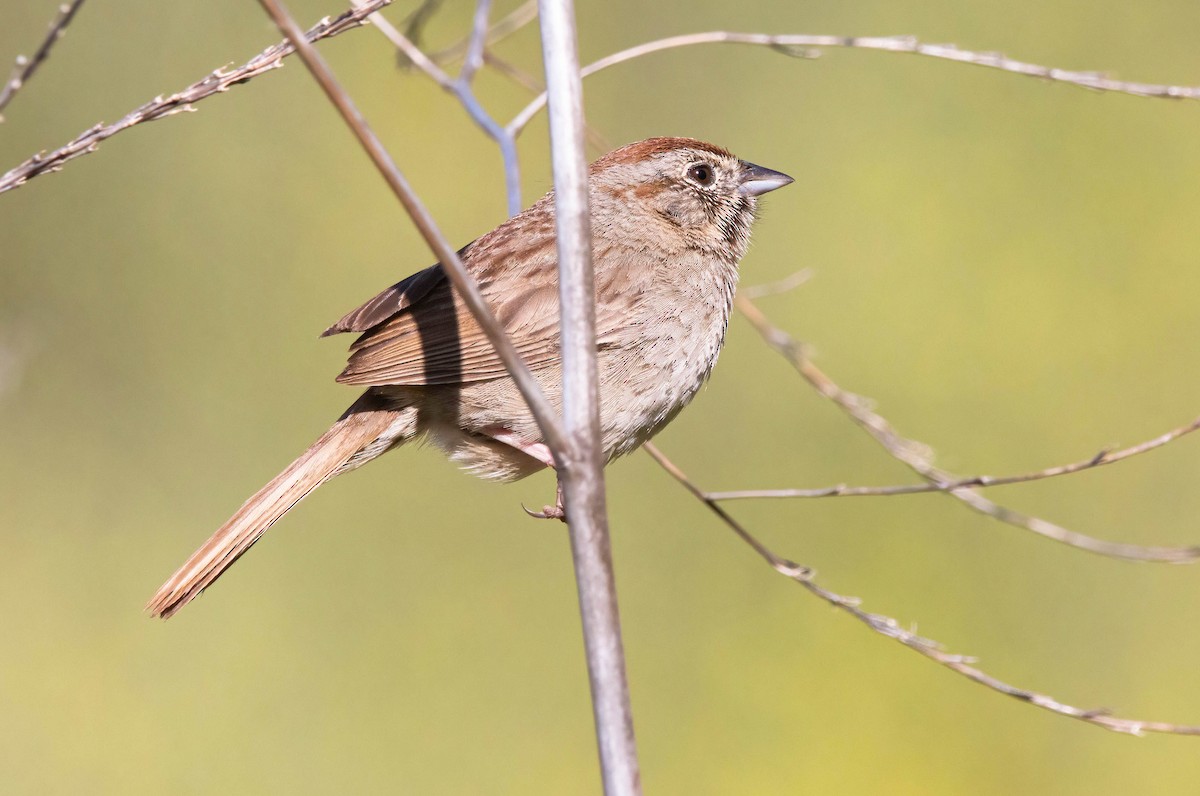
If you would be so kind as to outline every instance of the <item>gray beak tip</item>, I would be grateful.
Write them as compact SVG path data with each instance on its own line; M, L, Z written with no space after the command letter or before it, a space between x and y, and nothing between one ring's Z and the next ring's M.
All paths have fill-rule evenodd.
M783 173L747 162L744 166L743 176L738 190L745 196L758 196L783 187L794 182L793 178Z

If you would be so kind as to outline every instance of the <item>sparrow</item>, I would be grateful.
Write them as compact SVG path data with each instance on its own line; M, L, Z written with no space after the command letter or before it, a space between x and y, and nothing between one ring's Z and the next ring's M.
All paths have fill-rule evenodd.
M747 250L760 196L794 182L788 175L744 161L722 147L689 138L660 137L621 146L590 164L588 174L592 237L602 451L606 462L635 450L668 424L696 395L712 371L725 337L741 261ZM302 455L250 498L161 587L146 607L153 616L171 617L217 579L278 520L317 487L406 443L424 440L436 446L455 464L478 477L508 483L554 465L554 460L523 398L482 330L451 285L441 264L435 264L389 287L330 326L322 335L358 333L338 382L367 389ZM460 258L553 407L561 412L561 371L555 211L553 191L459 251Z

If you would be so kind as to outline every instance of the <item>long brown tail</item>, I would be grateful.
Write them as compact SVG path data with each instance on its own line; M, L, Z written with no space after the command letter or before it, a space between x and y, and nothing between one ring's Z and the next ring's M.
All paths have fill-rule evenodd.
M368 392L304 453L275 478L246 501L238 511L203 545L193 554L157 592L145 608L154 616L169 618L211 584L243 554L279 519L308 494L333 476L364 463L412 436L414 410L391 408Z

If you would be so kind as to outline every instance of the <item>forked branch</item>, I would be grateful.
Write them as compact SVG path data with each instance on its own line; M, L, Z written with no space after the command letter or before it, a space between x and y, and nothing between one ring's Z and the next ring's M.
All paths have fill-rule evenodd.
M1104 541L1066 528L1038 517L1025 514L995 503L972 489L973 485L955 486L962 478L932 464L930 447L899 434L885 418L873 410L868 399L842 389L810 360L802 344L772 324L751 300L743 296L736 299L736 306L772 348L779 352L816 391L839 407L891 455L936 488L932 489L950 495L975 511L1062 543L1102 555L1130 560L1175 563L1190 563L1200 557L1200 546L1180 548L1126 544ZM1186 431L1168 437L1175 439ZM1104 461L1097 461L1091 466L1099 466Z
M485 61L485 43L492 35L488 26L489 0L480 0L477 5L472 32L464 47L464 61L459 77L453 78L442 69L434 59L422 51L411 39L379 13L370 15L370 22L394 45L407 61L432 79L445 90L454 95L473 120L499 147L503 158L508 212L510 217L520 212L522 204L518 155L515 137L485 110L475 94L472 83L475 74ZM364 0L351 0L357 8Z
M600 439L598 382L586 165L583 154L582 93L576 50L573 7L570 0L541 0L543 47L549 89L554 98L550 106L560 283L563 373L563 417L561 422L482 296L478 286L435 225L431 217L316 50L278 0L258 0L290 42L373 161L427 241L519 387L554 458L566 501L605 792L611 796L638 796L640 785L608 538ZM481 63L488 0L481 0L472 37L478 54L466 58ZM467 65L461 82L469 83L472 69Z
M558 459L574 449L548 400L485 300L476 281L466 270L456 252L438 228L432 217L328 67L296 22L277 0L259 0L261 4L288 39L390 187L445 270L451 282L495 349L528 405L547 444Z
M894 640L949 669L987 688L1057 714L1089 723L1112 731L1140 736L1149 733L1160 733L1180 735L1200 735L1200 726L1131 719L1115 716L1105 708L1088 709L1072 706L1045 694L1011 685L977 668L975 658L948 652L937 642L904 629L895 618L861 609L859 599L837 594L817 585L814 570L777 555L691 481L685 473L649 442L644 447L654 460L693 495L704 504L776 571L796 582L809 592L841 611L849 614L876 632Z

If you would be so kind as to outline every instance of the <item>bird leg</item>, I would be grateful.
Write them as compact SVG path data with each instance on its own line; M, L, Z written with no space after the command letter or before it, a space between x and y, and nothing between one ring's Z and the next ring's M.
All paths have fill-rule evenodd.
M537 460L558 473L554 457L548 446L540 442L525 442L510 430L502 427L484 429L483 433L493 439L516 449ZM556 519L566 522L561 475L557 479L555 506L543 506L542 511L534 511L522 505L526 513L533 517L541 519Z

